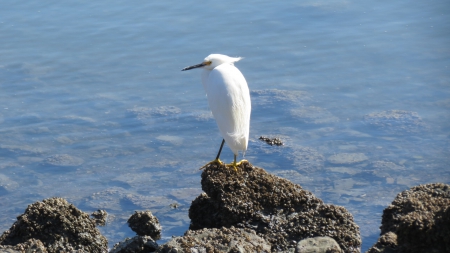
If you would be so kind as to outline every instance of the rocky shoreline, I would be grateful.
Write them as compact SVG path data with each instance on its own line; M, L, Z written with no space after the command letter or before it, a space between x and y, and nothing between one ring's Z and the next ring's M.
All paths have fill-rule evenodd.
M189 210L190 228L183 236L173 238L162 246L157 244L162 229L157 218L149 211L136 211L128 221L130 227L137 235L114 245L113 249L109 250L107 240L96 227L105 223L106 211L99 210L90 216L62 198L51 198L29 205L23 214L17 217L17 221L0 238L0 252L104 252L117 253L140 252L302 252L360 252L361 242L359 227L354 221L352 215L343 207L325 203L310 192L287 180L273 175L247 162L243 162L237 171L216 163L207 164L203 169L201 184L204 192L193 201ZM385 252L450 252L450 185L436 183L417 186L398 194L392 203L383 212L380 237L368 253Z

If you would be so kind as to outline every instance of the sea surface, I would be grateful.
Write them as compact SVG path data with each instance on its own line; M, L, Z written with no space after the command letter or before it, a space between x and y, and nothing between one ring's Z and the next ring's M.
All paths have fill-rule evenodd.
M364 251L374 244L378 238L382 212L400 192L416 185L437 182L450 183L450 3L445 0L415 1L356 1L350 0L254 1L0 1L0 161L0 231L8 229L29 204L54 196L63 197L85 212L103 209L110 213L107 226L100 228L111 245L134 235L125 222L135 210L151 210L163 225L162 243L174 236L181 236L189 225L188 211L191 201L202 192L200 182L200 167L215 158L221 139L217 126L209 110L198 70L180 72L183 67L199 63L212 52L245 58L236 64L246 78L251 91L252 111L249 147L244 157L253 164L300 185L327 203L344 206L352 213L361 230ZM270 146L259 140L260 136L282 139L284 146ZM220 158L229 163L234 156L226 146Z

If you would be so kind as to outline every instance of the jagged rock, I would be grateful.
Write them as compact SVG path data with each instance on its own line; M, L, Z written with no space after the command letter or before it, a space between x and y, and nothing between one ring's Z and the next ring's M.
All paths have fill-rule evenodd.
M139 235L142 236L147 235L151 237L155 240L157 240L160 238L161 230L162 229L158 219L149 211L137 211L129 218L128 223L130 228Z
M397 195L391 205L384 210L382 218L381 233L380 243L375 244L368 252L374 252L386 244L391 248L398 250L390 252L450 252L450 185L439 183L434 184L420 185L412 188Z
M397 240L397 236L395 233L391 232L386 232L388 233L383 234L378 240L375 245L370 248L367 253L397 253L397 244L398 246Z
M132 238L128 238L123 241L119 243L116 243L113 248L109 253L143 253L154 252L157 248L158 250L158 244L149 236L136 236Z
M81 211L74 206L61 198L50 198L42 201L29 205L23 214L17 217L17 221L12 226L9 230L5 231L0 238L0 245L15 245L22 244L31 239L40 240L49 253L58 252L70 252L76 250L83 252L97 252L99 253L107 251L107 240L98 230L95 226L95 222L89 218L88 214Z
M0 252L3 253L20 253L24 252L29 253L46 253L48 252L43 244L40 240L32 239L30 239L25 242L14 245L15 246L9 245L0 245Z
M259 140L261 140L267 143L268 145L273 146L273 145L280 146L284 145L282 141L278 138L272 138L261 136L260 135Z
M97 226L105 226L107 217L108 215L106 211L104 210L98 210L94 212L91 215Z
M239 227L252 228L260 236L272 244L272 251L283 250L295 247L292 242L311 237L322 236L328 236L334 239L345 252L360 252L361 242L359 228L353 220L352 215L343 207L325 204L310 192L302 189L299 185L294 184L289 181L270 174L260 168L255 167L247 162L243 162L236 172L234 169L213 163L206 165L202 174L202 188L204 192L194 200L189 211L191 222L190 229L195 230L204 228Z
M341 253L342 251L339 246L335 240L329 237L325 236L326 237L318 237L308 238L303 240L298 243L296 249L295 253Z
M197 230L188 230L183 237L176 237L161 247L157 252L162 253L189 252L196 252L200 253L213 252L228 252L245 253L258 252L262 253L267 252L271 252L271 245L262 238L258 236L254 230L233 227L227 228L222 228L218 229L214 228Z

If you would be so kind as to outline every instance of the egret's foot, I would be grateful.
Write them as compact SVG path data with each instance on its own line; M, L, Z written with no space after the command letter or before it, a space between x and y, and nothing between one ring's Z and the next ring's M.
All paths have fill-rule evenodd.
M236 163L236 166L240 166L243 162L249 162L245 159L241 160L240 162Z
M199 169L202 170L207 166L211 164L215 164L222 165L224 164L221 160L217 158L217 159L214 160L206 164Z
M218 158L214 160L209 163L216 163L220 165L221 165L225 164Z
M244 160L239 161L241 162L237 162L235 161L231 163L226 165L226 166L234 168L235 172L236 171L238 170L238 166L239 166L244 162L248 162L248 161L244 159Z
M237 173L237 167L239 164L234 161L235 162L229 163L231 164L226 164L226 167L232 167Z

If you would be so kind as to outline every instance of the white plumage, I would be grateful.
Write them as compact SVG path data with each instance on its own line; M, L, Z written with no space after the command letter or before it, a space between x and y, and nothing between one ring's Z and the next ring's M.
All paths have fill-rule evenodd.
M242 58L235 58L219 54L212 54L205 58L203 63L184 68L183 70L187 70L195 68L203 68L202 79L202 83L207 95L209 105L220 131L225 141L235 155L234 165L236 165L236 157L239 151L245 152L247 149L249 134L251 107L250 95L247 83L243 75L233 64Z

